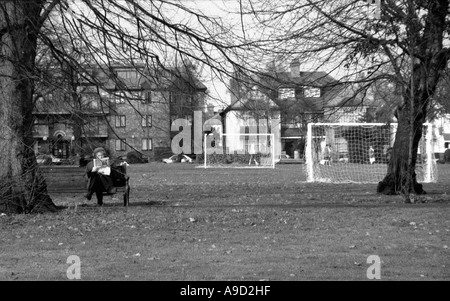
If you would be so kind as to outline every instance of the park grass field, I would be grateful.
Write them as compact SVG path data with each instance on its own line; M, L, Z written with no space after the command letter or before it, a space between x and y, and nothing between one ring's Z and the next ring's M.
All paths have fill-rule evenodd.
M427 193L414 204L405 204L401 196L376 195L376 184L353 184L307 183L302 164L277 165L275 169L232 169L196 168L195 164L175 164L149 163L129 166L132 187L129 207L123 207L120 196L106 197L104 206L100 208L95 205L95 197L89 202L79 195L52 196L55 203L65 208L54 214L0 216L0 280L67 280L68 256L75 255L81 259L81 280L236 280L240 281L255 280L287 281L304 280L367 280L368 256L375 255L381 259L380 280L450 280L450 165L438 165L439 173L438 182L423 184Z

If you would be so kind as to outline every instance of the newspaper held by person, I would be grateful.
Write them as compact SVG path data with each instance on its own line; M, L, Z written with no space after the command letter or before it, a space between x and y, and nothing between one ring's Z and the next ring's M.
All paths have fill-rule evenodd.
M106 175L110 175L111 173L111 169L110 164L109 157L106 157L102 158L97 158L93 159L94 167L100 167L100 170L99 168L98 173Z

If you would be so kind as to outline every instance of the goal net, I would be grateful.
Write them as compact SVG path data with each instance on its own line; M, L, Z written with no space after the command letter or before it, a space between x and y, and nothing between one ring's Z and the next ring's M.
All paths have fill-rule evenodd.
M204 167L207 168L211 167L234 168L275 168L274 147L274 134L239 134L215 133L204 136Z
M341 183L345 182L362 183L377 183L383 180L386 175L391 151L393 146L397 127L396 123L387 124L379 123L309 123L305 151L307 182L320 182ZM437 178L437 172L432 145L432 129L431 124L424 124L423 135L419 144L416 167L417 181L422 182L435 182Z

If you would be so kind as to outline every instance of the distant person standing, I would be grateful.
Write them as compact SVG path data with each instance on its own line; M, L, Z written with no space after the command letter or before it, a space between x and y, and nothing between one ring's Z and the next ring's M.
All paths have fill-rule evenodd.
M253 143L251 143L249 147L249 155L250 153L249 165L251 165L252 161L252 159L255 163L255 165L259 165L259 164L256 159L256 153L255 144Z
M369 160L370 164L373 164L375 161L375 155L374 150L372 146L370 146L369 149Z
M332 152L330 144L326 144L326 146L324 152L324 165L331 165L331 154Z

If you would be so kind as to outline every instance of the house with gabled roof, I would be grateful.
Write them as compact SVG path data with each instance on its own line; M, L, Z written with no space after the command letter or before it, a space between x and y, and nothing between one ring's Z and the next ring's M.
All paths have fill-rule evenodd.
M282 72L276 72L269 74L264 79L265 85L269 84L271 88L271 97L280 108L281 126L281 135L280 140L283 153L294 159L302 159L306 140L307 128L307 124L313 122L324 122L325 114L325 106L329 101L331 92L339 82L324 71L303 71L297 59L293 60L290 65L290 70Z
M229 115L233 111L235 121L223 121L226 132L243 132L240 124L247 117L258 112L257 104L261 107L271 107L273 112L277 112L276 118L278 123L279 134L277 140L279 154L294 159L302 159L304 152L307 130L307 124L311 122L326 122L326 111L327 105L339 89L340 83L327 73L320 71L302 71L297 59L291 63L289 71L275 71L260 75L257 79L253 79L254 85L249 89L244 89L236 83L230 84L232 97L231 104L220 114ZM252 98L252 95L260 95L256 98ZM231 120L230 116L226 117Z

